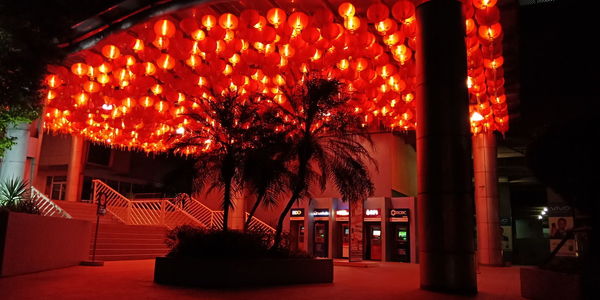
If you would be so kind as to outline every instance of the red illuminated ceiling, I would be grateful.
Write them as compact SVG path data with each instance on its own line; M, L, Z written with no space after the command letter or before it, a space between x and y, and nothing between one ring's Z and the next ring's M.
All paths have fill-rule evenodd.
M183 115L199 109L193 100L202 97L212 99L215 93L225 93L228 89L245 95L261 93L280 102L286 101L283 90L298 83L305 74L316 72L328 77L341 79L355 96L354 111L362 116L365 125L382 124L392 130L412 130L415 126L415 71L416 29L415 8L412 1L397 1L389 3L359 1L354 5L349 2L342 3L333 11L326 7L309 11L273 8L262 11L247 9L238 14L225 13L217 14L202 5L152 19L110 36L91 48L72 54L62 66L51 66L46 82L48 88L46 101L45 128L55 132L80 134L93 141L152 152L165 151L169 146L166 137L202 125ZM502 34L496 0L464 1L469 88L471 107L471 128L474 133L491 130L505 132L508 128L508 112L504 94L503 63L501 43Z

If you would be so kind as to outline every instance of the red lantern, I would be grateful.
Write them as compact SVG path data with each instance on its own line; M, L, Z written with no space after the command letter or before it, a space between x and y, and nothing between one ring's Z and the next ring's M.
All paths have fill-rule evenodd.
M102 48L102 54L106 57L110 59L115 59L119 57L120 55L120 49L113 45L107 45Z
M294 12L289 16L288 21L288 25L292 28L297 30L301 30L307 26L309 19L307 15L302 12Z
M343 2L345 3L340 4L338 8L338 12L340 16L346 18L353 17L355 13L355 9L354 5L348 2Z
M286 15L285 11L279 8L271 8L267 13L267 18L268 22L277 28L282 24L284 23L286 19Z
M219 21L219 25L224 29L233 30L237 28L238 24L238 20L236 16L230 13L225 13L220 16Z
M367 18L369 21L374 23L379 22L389 17L389 11L388 6L382 3L375 3L370 6L367 10Z
M83 63L76 63L71 66L71 70L75 75L82 76L87 74L89 69L88 65L87 65Z
M500 14L498 8L494 6L490 7L488 7L484 9L478 10L477 10L475 14L475 18L477 21L479 25L484 25L489 26L499 22L500 18Z
M484 9L490 7L495 6L497 2L497 0L473 0L472 2L473 6L474 6L479 9Z
M162 19L162 20L157 21L154 26L154 31L156 35L169 38L173 36L174 35L176 30L175 26L171 21L166 19Z
M409 1L405 0L400 0L395 3L392 8L392 14L396 20L404 24L413 22L415 18L415 7L413 3Z
M173 69L175 65L175 59L171 56L168 54L162 54L156 61L159 68L161 68L167 70Z

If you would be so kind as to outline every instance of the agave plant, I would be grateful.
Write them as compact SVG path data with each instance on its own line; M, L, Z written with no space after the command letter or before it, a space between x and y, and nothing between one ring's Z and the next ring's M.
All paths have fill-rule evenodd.
M8 209L9 211L20 212L35 214L39 214L39 210L35 202L32 198L31 195L28 182L19 178L12 178L0 183L0 208Z

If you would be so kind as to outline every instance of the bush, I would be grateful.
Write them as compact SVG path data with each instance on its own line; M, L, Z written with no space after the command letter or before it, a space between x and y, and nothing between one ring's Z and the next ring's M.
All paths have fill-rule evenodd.
M167 234L166 244L171 249L167 256L173 258L217 258L240 259L275 258L310 258L308 254L303 252L291 251L287 248L281 247L271 251L272 238L270 234L260 233L256 232L246 233L238 231L233 231L211 230L187 225L183 225L175 228Z

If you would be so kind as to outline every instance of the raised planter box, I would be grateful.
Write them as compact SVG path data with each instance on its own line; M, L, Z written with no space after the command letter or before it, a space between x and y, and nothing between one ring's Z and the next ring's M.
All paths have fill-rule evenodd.
M542 269L535 267L523 267L520 269L521 289L521 296L530 299L539 300L558 299L582 299L581 280L579 274L573 274L563 273Z
M0 215L0 276L9 276L35 272L76 265L89 258L89 249L91 234L91 223L87 221L35 215L2 211Z
M280 259L231 260L219 259L210 260L190 259L178 259L163 257L157 257L155 264L154 282L161 284L216 288L225 287L259 286L319 283L333 283L333 261L329 259L308 259L304 258Z

